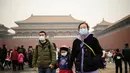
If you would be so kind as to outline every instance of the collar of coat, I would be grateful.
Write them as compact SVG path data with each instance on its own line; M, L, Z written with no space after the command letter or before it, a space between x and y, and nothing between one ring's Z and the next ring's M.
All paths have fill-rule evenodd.
M50 43L48 39L47 38L45 43L41 43L40 40L38 46L45 47L43 46L48 46Z

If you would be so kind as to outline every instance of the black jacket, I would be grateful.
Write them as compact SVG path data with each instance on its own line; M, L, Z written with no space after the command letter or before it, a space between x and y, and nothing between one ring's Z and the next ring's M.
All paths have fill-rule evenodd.
M118 64L122 63L123 57L124 56L120 53L116 53L114 57L114 60L116 64Z
M129 47L125 47L122 51L123 57L124 55L124 60L130 60L130 48Z
M85 40L84 38L84 42L90 46L94 51L96 53L96 57L95 57L89 48L84 45L84 53L85 51L84 55L84 59L83 62L84 60L83 66L83 70L86 72L93 71L99 68L98 64L102 64L100 63L99 62L100 57L101 59L102 53L102 49L97 39L94 37L93 36L91 33ZM72 67L73 63L74 61L76 66L76 71L80 71L81 69L81 60L82 50L80 46L81 42L82 43L79 39L75 39L73 43L72 50L71 58L71 62L69 63L71 63L70 67Z

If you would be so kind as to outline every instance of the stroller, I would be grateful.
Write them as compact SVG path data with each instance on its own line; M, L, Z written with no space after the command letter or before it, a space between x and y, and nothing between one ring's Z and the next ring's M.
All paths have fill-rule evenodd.
M3 64L3 67L6 68L11 69L11 60L10 53L8 52L5 60Z
M3 63L3 67L9 69L11 69L11 61L4 60L6 61Z
M4 67L1 61L1 58L0 61L0 69L3 70L4 70Z

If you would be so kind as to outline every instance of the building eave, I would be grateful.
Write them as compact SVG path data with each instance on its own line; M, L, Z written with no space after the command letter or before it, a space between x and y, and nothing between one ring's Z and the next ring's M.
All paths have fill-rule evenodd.
M112 25L108 27L96 35L100 36L109 32L111 32L119 28L123 28L125 26L130 25L130 15L127 16L118 21Z
M82 22L14 22L19 25L22 24L78 24Z
M62 16L64 15L57 16L59 15L51 15L53 16L49 15L43 15L45 16L39 15L40 16L36 15L31 15L30 17L24 20L20 21L15 21L15 23L19 25L20 24L28 24L26 23L35 24L33 23L37 24L36 23L40 24L47 23L79 23L84 22L86 21L78 20L74 18L70 15L68 16L69 15L64 16L66 15ZM61 19L60 20L60 18L61 18ZM38 21L38 19L39 19L39 20ZM53 21L53 19L54 19L54 20ZM55 21L55 19L56 19L56 20ZM52 21L51 22L51 20L52 20Z

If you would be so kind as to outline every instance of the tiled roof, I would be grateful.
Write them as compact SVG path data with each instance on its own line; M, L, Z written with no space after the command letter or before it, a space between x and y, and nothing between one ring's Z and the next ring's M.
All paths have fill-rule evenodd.
M105 34L109 32L111 32L119 28L123 28L125 26L130 25L130 14L121 19L116 22L110 26L109 26L98 34L99 36Z
M99 25L111 25L113 23L108 22L103 19L100 23L96 24Z
M108 27L106 29L110 27L114 27L112 26L116 25L121 22L129 18L130 18L130 14L127 15L114 23Z
M113 23L108 22L104 20L104 17L103 20L95 26L93 27L94 29L98 27L99 26L103 26L107 27L112 25Z
M83 22L85 21L79 20L78 20L74 18L70 15L63 16L57 15L43 15L45 16L37 15L31 15L30 17L26 19L21 21L17 21L15 22L16 24L23 23L70 23L79 22Z
M6 27L2 24L0 24L0 35L3 35L8 34L8 28Z

